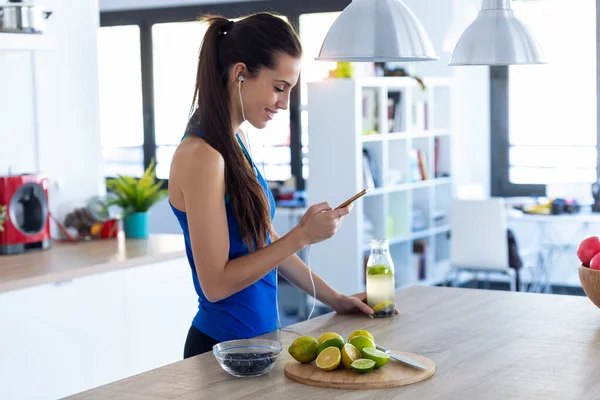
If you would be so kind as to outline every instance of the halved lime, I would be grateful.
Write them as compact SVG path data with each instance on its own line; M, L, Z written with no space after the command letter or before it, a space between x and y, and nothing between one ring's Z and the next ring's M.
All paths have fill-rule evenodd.
M367 348L362 349L363 358L372 360L376 363L375 368L379 368L382 367L389 361L390 357L387 353L374 348Z
M359 373L365 373L369 372L373 370L376 364L375 361L368 359L358 359L351 364L351 368L354 370Z

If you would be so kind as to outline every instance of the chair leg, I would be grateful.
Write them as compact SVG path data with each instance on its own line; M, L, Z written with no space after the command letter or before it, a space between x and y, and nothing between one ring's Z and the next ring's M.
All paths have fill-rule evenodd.
M489 272L485 272L484 275L485 280L484 285L484 289L490 289L490 278L491 274Z
M517 275L516 273L512 273L510 277L510 290L512 291L516 291L517 289Z
M445 279L443 285L443 286L450 287L451 285L451 279L454 272L455 271L451 268L446 274Z

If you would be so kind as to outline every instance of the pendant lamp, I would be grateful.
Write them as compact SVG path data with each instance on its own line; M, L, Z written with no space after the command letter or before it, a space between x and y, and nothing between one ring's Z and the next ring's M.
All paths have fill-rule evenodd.
M431 42L421 23L408 7L400 0L353 0L343 11L334 22L326 36L319 54L316 60L331 61L362 62L393 62L426 61L438 60Z
M483 0L481 9L477 17L462 34L456 45L448 65L456 66L486 65L491 66L537 64L546 64L539 44L527 26L515 16L511 6L511 0Z

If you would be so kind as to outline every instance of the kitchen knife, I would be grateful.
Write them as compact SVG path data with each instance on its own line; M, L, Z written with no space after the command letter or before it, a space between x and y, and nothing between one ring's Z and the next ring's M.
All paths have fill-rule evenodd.
M429 368L407 357L400 355L392 353L391 350L385 348L378 345L376 347L377 349L386 353L390 355L390 357L394 359L412 367L420 370L425 371Z

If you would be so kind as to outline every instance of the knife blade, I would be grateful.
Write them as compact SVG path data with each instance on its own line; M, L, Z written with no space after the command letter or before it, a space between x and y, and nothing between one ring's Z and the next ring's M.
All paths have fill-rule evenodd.
M428 368L420 363L409 358L404 356L392 353L389 349L377 345L376 348L390 355L390 357L398 361L417 369L424 371L426 371Z

